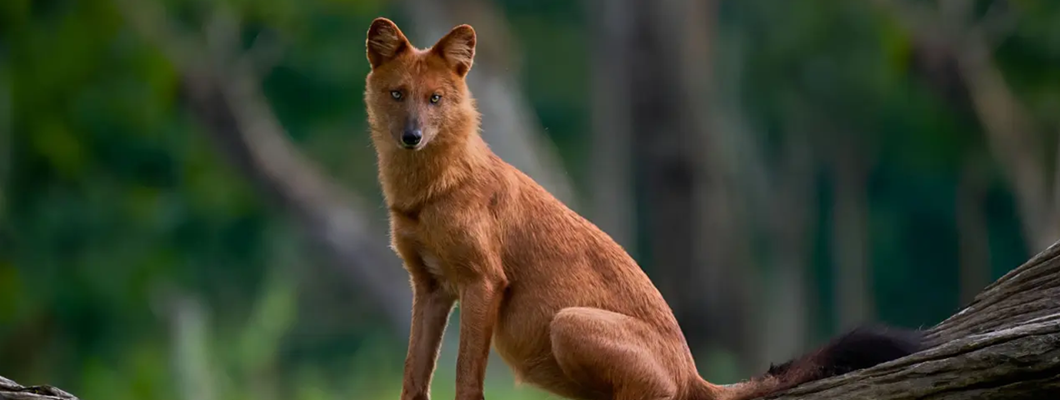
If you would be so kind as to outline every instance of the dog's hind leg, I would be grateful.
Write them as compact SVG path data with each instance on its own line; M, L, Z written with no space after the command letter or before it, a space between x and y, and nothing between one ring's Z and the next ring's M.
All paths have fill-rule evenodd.
M660 350L657 344L663 341L657 332L646 323L630 316L594 308L571 307L562 310L553 317L550 328L552 351L561 368L571 379L591 387L593 393L599 393L598 399L633 400L673 400L678 395L679 385L673 372L674 365Z

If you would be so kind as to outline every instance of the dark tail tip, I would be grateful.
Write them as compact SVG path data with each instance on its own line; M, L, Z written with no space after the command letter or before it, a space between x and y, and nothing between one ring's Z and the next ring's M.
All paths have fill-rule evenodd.
M771 365L767 373L738 384L720 387L723 400L742 400L758 398L789 389L802 384L870 367L907 356L924 349L924 334L917 331L878 327L861 327L840 336L816 350L795 359L779 365Z
M764 378L774 378L778 384L777 390L781 390L805 383L838 375L870 367L915 353L923 349L924 337L922 332L881 327L861 327L836 338L817 350L783 364L771 367Z

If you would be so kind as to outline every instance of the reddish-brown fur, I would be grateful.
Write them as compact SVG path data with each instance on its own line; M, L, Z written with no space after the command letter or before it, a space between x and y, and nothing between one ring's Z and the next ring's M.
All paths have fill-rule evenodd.
M390 213L392 245L410 274L414 295L412 327L406 360L402 399L427 399L441 339L454 302L461 304L456 384L458 400L481 400L488 351L492 345L521 380L571 399L719 399L759 392L776 380L766 377L741 386L717 387L700 378L681 329L666 302L632 258L605 233L561 203L530 178L497 157L479 135L479 115L464 79L472 66L476 36L471 26L459 25L428 50L414 48L393 22L379 17L368 31L367 54L372 67L365 95L373 141L378 153L379 176ZM404 130L421 128L423 140L413 148L400 144Z

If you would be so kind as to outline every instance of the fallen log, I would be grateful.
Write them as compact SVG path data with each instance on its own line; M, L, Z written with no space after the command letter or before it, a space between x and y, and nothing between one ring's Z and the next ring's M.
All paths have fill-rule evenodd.
M769 397L777 399L1060 399L1060 243L1057 243L987 287L964 309L935 326L926 330L929 348L918 353L870 368L803 385Z

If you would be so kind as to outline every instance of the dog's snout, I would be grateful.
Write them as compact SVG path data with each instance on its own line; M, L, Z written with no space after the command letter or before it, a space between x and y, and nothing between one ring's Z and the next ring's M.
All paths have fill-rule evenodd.
M420 144L423 140L422 125L417 115L412 115L406 120L405 125L399 140L404 148L414 148Z
M401 137L401 143L407 147L412 147L417 145L421 142L422 138L422 131L419 129L405 129Z

